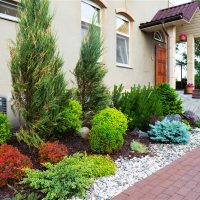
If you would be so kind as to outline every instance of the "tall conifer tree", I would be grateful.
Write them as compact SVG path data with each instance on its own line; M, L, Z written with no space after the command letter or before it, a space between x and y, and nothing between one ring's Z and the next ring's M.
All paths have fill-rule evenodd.
M80 52L80 56L77 64L74 71L76 82L78 86L78 99L82 105L85 116L90 116L99 111L105 108L109 105L110 101L110 97L109 92L104 83L104 78L107 72L104 65L100 61L103 50L103 42L99 30L95 24L95 15L93 21L88 28L87 33L85 37L82 41Z
M63 61L58 52L56 45L56 39L51 29L51 25L53 17L49 12L49 0L22 0L19 9L19 27L16 40L16 42L10 47L11 57L10 69L12 77L13 96L14 102L14 107L18 109L23 120L25 122L22 131L17 135L27 143L37 146L41 142L40 138L45 138L46 134L52 134L61 117L61 113L66 103L66 84L62 70Z

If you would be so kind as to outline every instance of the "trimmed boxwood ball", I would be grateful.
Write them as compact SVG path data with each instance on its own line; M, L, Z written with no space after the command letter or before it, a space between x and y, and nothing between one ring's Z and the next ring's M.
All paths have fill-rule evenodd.
M183 123L178 121L171 121L171 122L167 119L162 120L164 121L157 121L155 125L150 125L151 129L148 133L150 137L151 140L155 142L166 143L187 144L189 141L190 135L191 135L189 131L189 127Z
M102 111L93 117L92 122L92 128L90 134L89 140L92 152L103 153L109 153L119 148L123 145L124 141L124 140L123 136L126 131L128 127L127 122L128 124L127 119L125 115L120 111L114 108L109 108L102 110Z
M8 140L9 140L11 136L10 127L10 122L7 116L8 115L6 115L2 113L0 113L0 145L6 143L7 141Z

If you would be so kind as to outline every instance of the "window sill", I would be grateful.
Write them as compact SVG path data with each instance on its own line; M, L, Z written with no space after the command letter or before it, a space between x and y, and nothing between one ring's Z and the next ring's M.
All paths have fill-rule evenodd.
M18 20L19 21L17 17L15 17L3 14L4 13L0 13L0 19L9 20L7 21L17 22L18 24Z
M117 63L116 66L122 68L132 69L134 68L129 65Z

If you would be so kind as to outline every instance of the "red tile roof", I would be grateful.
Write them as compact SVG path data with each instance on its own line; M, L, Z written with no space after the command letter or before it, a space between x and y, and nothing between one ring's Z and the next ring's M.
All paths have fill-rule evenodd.
M200 5L197 0L192 2L183 4L177 6L171 7L164 9L158 11L157 13L150 22L144 23L140 25L140 28L144 28L160 24L163 22L165 23L168 22L183 19L187 21L188 22L191 20L195 12L200 6Z

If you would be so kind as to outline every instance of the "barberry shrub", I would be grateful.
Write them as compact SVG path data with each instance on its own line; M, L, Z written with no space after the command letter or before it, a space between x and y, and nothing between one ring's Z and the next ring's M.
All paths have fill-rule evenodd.
M182 100L181 99L174 89L170 87L171 86L167 83L162 83L157 87L157 91L159 95L159 98L161 102L164 116L169 115L178 114L182 114L183 110Z
M20 153L18 149L13 147L12 145L11 145L4 144L0 146L0 187L5 185L14 183L19 181L23 178L24 174L23 168L32 168L32 163L30 159L26 156Z
M114 108L109 108L102 110L102 111L93 117L92 122L92 127L91 132L89 138L90 145L93 152L102 153L109 153L119 148L124 144L124 140L123 136L128 127L127 122L128 124L127 119L123 113Z
M10 138L11 134L10 129L10 122L7 116L8 115L6 115L2 113L0 113L0 145L6 143L6 141Z
M44 163L49 162L53 164L57 163L63 160L66 155L67 157L68 151L68 150L66 146L62 144L59 144L58 141L54 141L56 142L51 142L43 143L40 148L39 153L39 155L40 163Z

